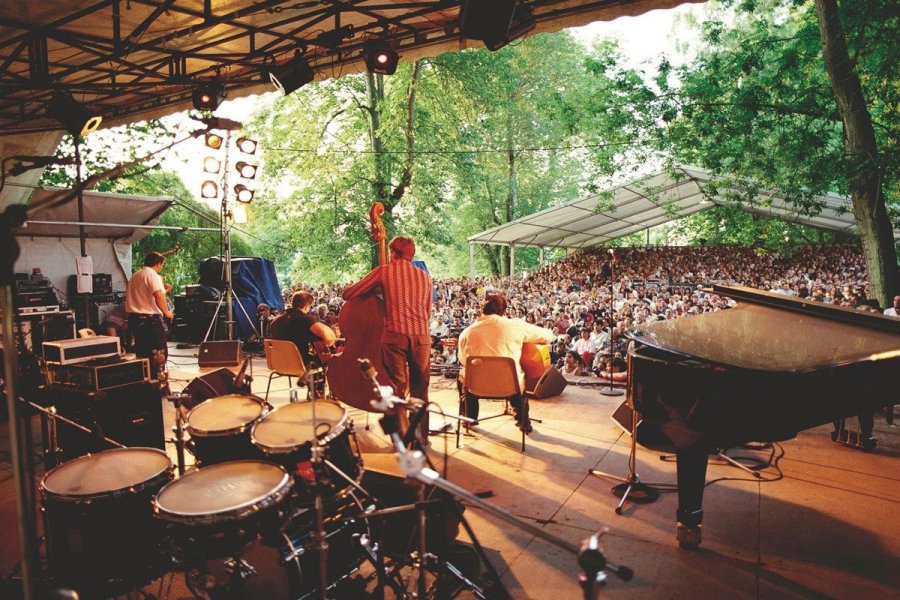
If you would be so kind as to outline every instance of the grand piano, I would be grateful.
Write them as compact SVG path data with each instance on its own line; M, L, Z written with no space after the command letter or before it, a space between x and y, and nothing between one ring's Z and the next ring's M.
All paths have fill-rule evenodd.
M679 506L677 510L677 540L682 547L695 548L701 543L702 501L709 453L751 442L773 442L792 438L801 430L868 412L895 402L900 384L900 319L739 287L714 286L708 291L737 300L735 307L726 310L653 323L630 333L628 397L639 418L635 440L644 447L676 454Z

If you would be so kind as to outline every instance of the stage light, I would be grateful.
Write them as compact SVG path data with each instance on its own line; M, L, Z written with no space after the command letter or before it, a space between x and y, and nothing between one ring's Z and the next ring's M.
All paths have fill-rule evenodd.
M211 149L218 150L222 146L224 139L221 135L214 133L207 133L205 137L205 145Z
M254 192L242 184L238 184L234 186L234 190L236 197L237 201L246 204L252 202L254 194Z
M237 148L242 152L246 154L253 154L256 152L258 143L257 141L244 137L239 137L236 143Z
M224 99L226 95L225 89L223 84L216 82L206 82L197 86L192 93L193 107L198 110L214 111Z
M292 59L281 65L275 65L268 70L268 75L270 80L277 90L283 95L287 95L295 91L305 85L313 81L315 72L303 56L297 55Z
M234 223L239 224L244 224L248 223L248 219L247 206L246 204L239 203L234 205L231 209L231 216Z
M256 177L257 169L258 169L257 165L250 164L242 161L238 161L235 166L240 176L246 179L253 179Z
M214 181L208 180L201 183L201 197L205 199L213 199L218 197L218 185Z
M47 107L47 115L60 122L73 137L84 137L98 129L102 121L102 115L96 114L85 106L79 103L67 92L56 92Z
M394 74L397 68L399 60L398 54L388 46L386 42L379 41L375 42L369 42L365 44L364 49L365 61L367 68L370 72L388 75Z
M221 166L221 161L214 157L210 156L205 158L203 164L204 172L209 173L215 174L220 172Z

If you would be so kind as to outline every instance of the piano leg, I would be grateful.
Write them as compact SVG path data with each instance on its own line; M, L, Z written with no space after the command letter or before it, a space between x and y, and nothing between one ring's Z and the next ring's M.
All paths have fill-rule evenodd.
M708 449L696 444L694 447L676 452L679 506L677 510L677 529L676 538L681 548L690 549L695 549L699 547L702 538L701 531L703 514L702 507L702 502L708 459Z

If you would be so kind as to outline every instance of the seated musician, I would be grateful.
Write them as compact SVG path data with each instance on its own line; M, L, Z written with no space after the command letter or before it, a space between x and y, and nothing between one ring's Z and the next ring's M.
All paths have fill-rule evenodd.
M269 335L271 339L292 341L297 346L306 366L322 364L315 349L314 344L320 342L327 346L331 346L335 344L337 337L333 330L323 323L319 322L309 313L313 303L313 296L305 291L298 291L291 296L291 306L272 321L269 327Z
M463 395L463 384L465 380L465 364L468 356L498 356L512 358L515 362L519 380L520 390L525 390L525 374L519 362L523 344L529 342L544 344L550 343L554 337L553 331L530 324L520 319L510 319L505 317L507 305L505 297L500 294L487 294L481 306L482 315L461 333L458 344L459 363L463 366L458 383L460 395L460 412L477 421L479 409L478 398L469 394ZM522 398L514 398L509 401L514 410L519 428L528 433L532 432L531 422L522 420L521 409Z

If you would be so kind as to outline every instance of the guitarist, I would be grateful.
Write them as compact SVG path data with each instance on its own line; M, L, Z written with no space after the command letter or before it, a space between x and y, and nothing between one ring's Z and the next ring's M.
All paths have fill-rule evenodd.
M345 288L343 298L348 300L378 287L383 291L386 313L386 319L381 341L383 364L395 394L402 398L410 396L427 402L430 373L431 338L429 328L432 300L432 280L428 273L411 264L416 251L414 239L398 235L389 244L390 262L376 267L360 281ZM427 440L428 420L423 418L419 428L423 440Z
M128 316L128 327L134 338L134 351L138 357L150 359L151 376L155 379L160 366L159 362L153 358L155 350L158 354L163 365L167 357L167 340L166 327L162 317L171 320L175 314L167 307L165 286L160 276L166 258L158 252L150 252L145 258L142 268L134 273L127 284L125 310Z
M313 303L313 296L305 291L297 291L291 297L291 307L272 321L269 326L269 337L272 339L292 341L297 347L303 359L305 365L319 364L319 359L312 345L318 342L323 342L327 346L333 346L337 338L333 330L310 314L310 310Z

